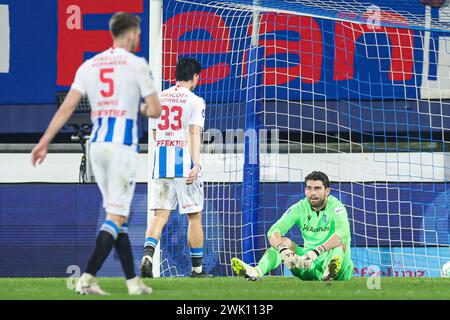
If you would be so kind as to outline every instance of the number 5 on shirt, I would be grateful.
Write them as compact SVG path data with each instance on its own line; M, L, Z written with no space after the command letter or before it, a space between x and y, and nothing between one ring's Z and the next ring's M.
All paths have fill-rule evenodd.
M100 81L108 86L108 90L107 91L103 90L100 91L101 95L106 98L113 96L114 92L114 82L112 78L111 77L114 70L113 68L108 68L104 69L100 69Z

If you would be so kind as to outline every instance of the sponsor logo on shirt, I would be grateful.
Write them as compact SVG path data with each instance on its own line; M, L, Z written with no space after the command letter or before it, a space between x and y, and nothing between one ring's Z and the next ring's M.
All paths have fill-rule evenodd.
M156 146L176 147L186 147L188 146L188 142L185 140L159 140L156 142Z
M340 207L336 208L335 209L335 214L340 215L338 214L343 214L345 210L344 208Z
M92 118L111 117L122 118L126 116L128 111L124 110L112 109L109 109L105 110L91 111L91 116Z
M316 232L326 232L330 230L330 227L326 226L327 227L317 227L315 228L306 224L303 225L302 231L318 233Z

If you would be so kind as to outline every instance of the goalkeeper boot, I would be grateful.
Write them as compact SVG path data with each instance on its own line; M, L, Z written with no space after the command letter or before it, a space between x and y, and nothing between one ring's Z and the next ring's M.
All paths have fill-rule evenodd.
M141 277L144 278L153 278L152 269L152 264L153 260L151 256L145 255L142 259L141 261L140 268Z
M339 272L341 268L341 258L338 256L334 256L330 261L322 277L323 282L324 281L327 281L334 280Z
M191 273L191 277L194 278L212 278L215 276L204 271L200 272L200 273L193 271Z
M76 292L83 295L109 295L109 294L102 290L98 284L97 279L93 276L87 273L83 273L81 277L79 279L76 285Z
M247 264L241 260L237 258L233 258L231 259L232 267L233 269L238 276L247 278L248 280L253 281L259 280L262 277L257 268L251 266Z
M135 277L135 278L128 280L126 280L126 284L128 289L128 293L131 295L135 295L150 294L152 293L152 288L146 286L143 282L139 277Z

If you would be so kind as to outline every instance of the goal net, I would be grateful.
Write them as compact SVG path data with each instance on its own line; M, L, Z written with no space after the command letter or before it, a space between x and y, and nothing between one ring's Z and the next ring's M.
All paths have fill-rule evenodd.
M252 264L256 263L269 245L266 234L271 225L293 204L304 197L304 177L315 169L325 172L332 182L331 193L343 202L348 211L352 238L352 258L355 264L355 276L363 276L376 269L383 276L414 277L439 277L440 266L450 259L449 238L450 184L450 7L434 8L423 6L419 1L393 0L360 2L351 0L206 1L164 1L162 69L163 89L175 84L175 66L177 59L186 56L196 57L204 67L195 93L205 99L207 106L202 152L202 167L205 184L205 206L203 217L205 235L204 266L208 271L221 276L233 276L230 261L233 256ZM173 212L161 238L161 276L187 275L190 271L189 249L187 243L187 218ZM299 230L294 230L287 235L301 245L302 241ZM281 267L270 274L275 275L286 273Z

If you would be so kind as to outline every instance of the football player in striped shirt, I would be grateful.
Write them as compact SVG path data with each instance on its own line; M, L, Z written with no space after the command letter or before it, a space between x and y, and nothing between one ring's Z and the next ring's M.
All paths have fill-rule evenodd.
M192 265L191 277L213 277L202 268L203 244L202 211L204 198L200 164L201 131L204 127L205 113L205 101L192 92L197 85L201 68L200 62L192 58L182 58L176 64L176 84L160 93L162 112L159 119L152 121L151 126L156 144L154 155L154 167L150 184L149 209L155 211L154 217L149 218L143 257L140 268L142 277L152 277L153 256L163 228L167 222L171 211L178 207L179 213L187 215L189 224L187 234Z
M150 69L145 59L135 56L132 52L136 50L140 35L140 18L128 13L117 13L110 19L110 28L113 39L113 46L107 50L84 62L77 71L74 82L65 100L53 118L41 140L32 151L32 161L33 165L42 163L46 155L49 143L70 117L83 97L87 94L91 107L91 119L94 125L91 134L90 158L95 179L101 192L106 213L106 219L97 236L95 248L85 270L76 285L76 291L81 294L105 295L107 293L101 289L95 277L114 246L118 253L125 275L129 294L148 294L152 292L134 272L134 263L127 225L131 202L135 188L137 152L138 146L137 122L138 112L148 117L159 117L161 110L160 101L151 77ZM141 96L147 103L139 107Z

